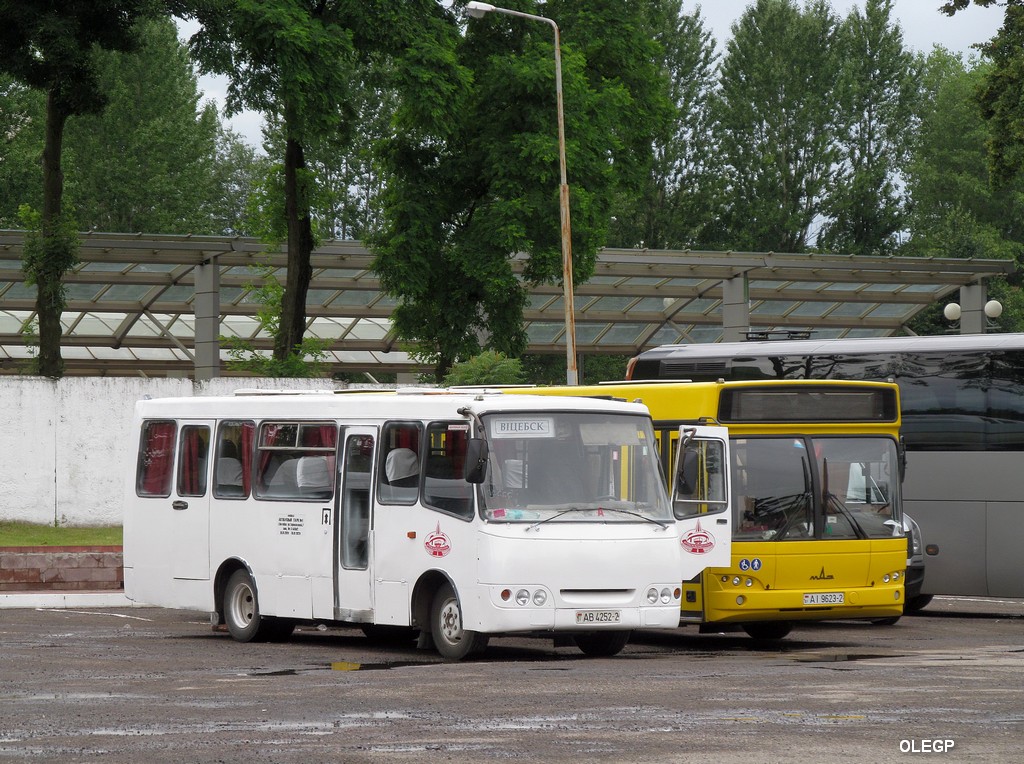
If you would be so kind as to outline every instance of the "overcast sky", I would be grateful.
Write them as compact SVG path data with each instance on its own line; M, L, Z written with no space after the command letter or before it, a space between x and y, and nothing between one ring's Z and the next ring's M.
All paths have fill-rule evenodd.
M911 48L927 53L936 44L968 56L972 54L971 45L989 40L997 32L1003 17L1003 9L999 7L981 8L973 5L951 18L938 11L943 0L894 0L894 18L902 28L905 42ZM698 6L708 26L720 41L729 38L731 26L754 0L683 0L684 10L692 13ZM229 120L230 126L254 146L260 146L262 118L258 114L246 112ZM199 86L207 99L214 99L222 108L225 95L225 82L223 78L200 78ZM839 15L845 17L854 6L863 8L863 0L831 0L832 6ZM182 35L187 36L195 29L181 24Z

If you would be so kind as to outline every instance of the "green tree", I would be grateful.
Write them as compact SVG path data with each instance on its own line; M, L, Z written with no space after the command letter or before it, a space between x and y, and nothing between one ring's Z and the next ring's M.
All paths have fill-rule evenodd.
M892 23L892 0L867 0L864 11L855 8L842 25L843 61L841 84L842 108L849 120L843 125L839 145L841 163L826 197L824 211L830 218L817 243L824 250L866 255L890 255L898 244L897 235L905 227L902 194L897 186L899 171L906 163L910 149L920 72L913 56L904 46L900 28Z
M968 69L959 56L937 48L927 58L923 68L922 103L919 128L906 175L911 212L908 218L909 239L898 252L903 255L968 258L1022 259L1024 238L1020 222L1024 213L1024 179L998 190L990 182L986 145L990 130L975 96L991 65L977 62ZM1019 307L1020 277L990 280L990 293L1005 303L1000 325L1005 329L1024 325ZM940 307L921 316L914 324L915 331L933 333L945 326Z
M41 205L41 180L39 165L45 119L45 98L42 94L7 76L0 74L0 228L18 228L21 224L18 208L25 203L38 210Z
M653 161L649 175L639 190L627 189L616 202L609 240L613 247L683 248L702 245L717 238L713 230L719 217L721 189L716 147L712 139L711 107L715 86L715 42L698 10L690 15L682 11L682 0L654 0L650 3L652 36L661 47L659 65L666 74L673 114L672 119L663 121L653 138Z
M482 345L514 357L527 346L521 316L529 294L513 272L511 259L521 253L526 257L523 278L528 284L560 282L562 274L558 155L552 29L547 24L492 14L470 22L458 51L459 61L472 72L474 87L458 94L454 120L442 131L427 133L400 118L386 152L387 188L384 194L384 227L371 240L383 288L399 300L392 322L416 358L433 364L440 381L454 362L477 355ZM513 8L555 19L560 26L567 164L571 212L573 274L578 283L592 275L598 247L605 243L613 203L627 186L637 187L649 173L654 121L669 116L662 75L657 68L658 53L642 3L562 1L540 5L530 1L513 3Z
M525 378L521 360L511 359L501 353L494 351L485 351L465 361L454 364L443 380L444 386L473 385L511 385L524 383Z
M1003 24L994 38L978 46L994 63L978 93L983 115L990 125L988 152L992 181L1001 186L1020 176L1024 167L1024 49L1024 0L973 0L974 4L982 7L1005 6ZM943 12L951 16L971 5L972 0L951 0L942 6Z
M69 124L65 139L69 200L80 228L105 231L221 234L211 214L211 203L216 200L217 141L221 135L217 110L212 104L201 105L197 83L186 48L178 41L176 28L171 18L161 18L139 24L139 50L128 53L109 52L98 55L97 76L109 100L102 113L84 116Z
M64 182L62 164L63 137L68 118L100 111L106 102L97 71L97 49L130 50L139 46L137 21L159 10L153 0L50 0L43 2L12 0L0 6L0 71L47 95L42 160L43 191L38 240L26 247L25 276L37 287L37 312L39 335L38 374L56 378L63 374L60 319L65 302L63 276L76 262L75 241L62 233L74 226L68 220L63 205Z
M355 128L352 96L356 67L379 55L395 61L395 77L399 92L417 97L415 101L405 98L404 108L427 128L445 111L446 94L459 80L447 53L456 30L448 12L431 0L408 0L398 3L375 0L353 3L342 0L278 0L256 3L239 0L182 0L174 5L179 16L198 20L202 26L189 42L203 72L225 73L230 79L227 97L228 115L248 107L280 120L284 138L282 170L283 208L277 215L285 222L288 262L278 334L273 356L282 361L301 344L305 326L306 297L312 272L309 258L315 244L311 208L315 180L307 165L307 147L328 136L350 136Z
M757 0L733 26L721 68L721 107L717 130L726 166L725 177L731 200L724 219L732 240L725 243L729 248L800 253L808 246L810 227L823 210L823 201L839 159L837 140L843 116L837 104L842 61L838 37L838 21L825 0L813 0L802 11L793 0Z

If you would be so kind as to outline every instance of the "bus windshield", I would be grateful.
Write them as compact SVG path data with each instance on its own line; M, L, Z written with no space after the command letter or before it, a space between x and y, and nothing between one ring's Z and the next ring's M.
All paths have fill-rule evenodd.
M623 522L654 521L661 523L674 521L651 423L644 417L593 412L580 413L547 411L535 413L508 412L487 414L482 417L490 449L487 474L480 488L483 517L490 521Z
M737 438L733 440L735 526L737 539L786 540L811 539L855 539L892 537L900 532L898 450L894 440L884 437L788 437Z

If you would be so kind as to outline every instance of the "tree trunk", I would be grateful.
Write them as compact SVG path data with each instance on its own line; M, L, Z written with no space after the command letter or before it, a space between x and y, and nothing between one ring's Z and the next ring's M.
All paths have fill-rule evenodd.
M66 110L58 103L56 94L52 90L48 93L43 156L43 200L41 222L41 235L44 257L35 275L37 290L36 308L39 332L39 353L37 361L37 374L53 378L63 377L63 362L61 354L61 317L64 306L62 259L55 250L65 245L60 232L62 210L63 176L61 163L63 132L67 116Z
M274 359L284 361L292 351L300 345L304 335L306 315L306 299L312 272L310 259L313 248L313 238L308 199L307 180L301 176L305 166L303 146L293 138L287 138L285 154L285 207L287 226L287 276L282 299L279 331L274 343Z

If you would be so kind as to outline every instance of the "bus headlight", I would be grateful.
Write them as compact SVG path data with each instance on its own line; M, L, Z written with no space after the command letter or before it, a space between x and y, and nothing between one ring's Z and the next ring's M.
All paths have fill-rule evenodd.
M546 603L547 597L546 592L542 589L538 589L533 596L533 604L536 606L542 606Z
M883 575L883 583L889 583L890 581L890 575L887 573Z
M525 589L521 589L516 592L515 598L517 605L524 606L528 604L530 600L530 596L529 592Z
M662 589L660 595L661 602L668 605L671 601L671 592L667 587Z
M648 603L653 605L657 603L659 598L659 594L656 588L651 587L647 592L646 596Z

